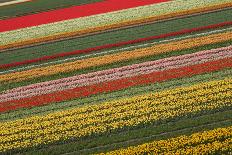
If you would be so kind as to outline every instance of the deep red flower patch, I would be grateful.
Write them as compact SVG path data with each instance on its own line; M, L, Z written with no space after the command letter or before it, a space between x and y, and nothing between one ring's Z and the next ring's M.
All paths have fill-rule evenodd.
M78 6L71 7L67 8L50 11L38 13L36 14L19 17L12 18L10 19L0 20L0 32L8 31L23 28L35 26L43 24L45 24L71 19L88 16L93 15L110 12L126 9L141 6L157 3L164 2L170 0L125 0L127 1L119 0L103 0L105 1L95 3Z

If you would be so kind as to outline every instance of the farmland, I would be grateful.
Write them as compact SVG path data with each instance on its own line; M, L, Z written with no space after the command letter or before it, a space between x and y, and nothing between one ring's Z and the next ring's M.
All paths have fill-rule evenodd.
M109 0L63 1L33 0L25 3L0 5L0 154L46 155L69 154L129 155L138 154L232 154L232 149L232 0L188 0L127 0L123 1L115 0Z

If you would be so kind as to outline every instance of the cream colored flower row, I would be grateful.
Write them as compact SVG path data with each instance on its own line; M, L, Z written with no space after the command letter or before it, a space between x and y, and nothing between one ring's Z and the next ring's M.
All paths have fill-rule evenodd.
M149 47L144 48L136 49L132 51L127 51L96 57L79 60L78 60L71 62L38 68L33 69L24 71L0 75L0 82L3 83L19 82L27 79L31 79L39 77L52 75L60 73L68 72L83 69L90 67L110 64L112 63L144 57L153 55L157 55L163 53L171 52L173 51L186 49L204 45L216 43L225 41L230 40L232 39L232 32L228 31L230 32L225 32L217 34L214 34L206 36L187 39L173 42L160 44Z
M14 4L25 2L29 1L31 0L11 0L13 1L5 2L0 3L0 7Z
M0 123L0 151L30 147L42 144L48 144L56 141L82 137L95 134L109 132L126 127L131 127L143 124L155 122L203 111L213 109L231 106L230 97L230 91L232 87L232 79L225 79L223 80L213 81L182 88L177 88L172 90L168 90L151 94L147 94L130 98L122 99L115 101L108 102L96 105L89 106L53 113L43 116L36 116L32 117L9 122Z
M190 154L188 155L197 154L212 154L218 152L232 152L232 126L225 128L218 128L213 130L196 133L193 134L189 136L184 135L176 138L171 138L171 139L155 141L150 143L146 143L141 145L136 146L132 146L125 149L121 149L110 152L105 153L101 153L98 155L129 155L150 154Z
M0 46L17 42L38 38L46 37L59 34L67 33L84 30L101 26L105 26L119 23L142 19L151 17L158 16L165 14L170 14L174 12L178 12L188 10L192 10L198 8L202 8L218 4L222 4L227 3L232 1L230 0L187 0L189 1L183 0L176 0L172 1L166 2L144 6L112 12L104 14L94 15L92 16L79 18L58 22L31 27L10 31L0 33Z

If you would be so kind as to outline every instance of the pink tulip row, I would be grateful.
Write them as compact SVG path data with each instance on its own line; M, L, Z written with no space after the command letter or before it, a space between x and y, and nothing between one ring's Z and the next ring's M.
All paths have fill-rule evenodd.
M197 64L219 59L232 56L232 46L226 47L215 49L197 52L198 53L189 54L162 59L138 64L134 64L134 65L111 69L85 74L75 76L67 78L34 84L27 86L17 88L7 91L0 95L0 102L2 102L28 97L45 94L52 92L73 88L80 86L84 86L117 79L134 76L141 74L147 74L155 71L159 71L177 68L184 66Z

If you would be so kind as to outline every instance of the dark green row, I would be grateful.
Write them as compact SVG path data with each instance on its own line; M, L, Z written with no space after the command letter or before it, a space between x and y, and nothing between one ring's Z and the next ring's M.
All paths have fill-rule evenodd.
M137 63L143 63L141 62L156 60L168 57L186 54L197 52L202 50L206 50L211 49L223 47L231 45L231 40L225 42L207 45L205 46L197 47L189 49L175 51L161 54L157 55L150 56L137 59L133 59L125 61L118 62L106 65L96 66L83 69L65 73L61 73L49 76L45 76L36 78L30 79L23 81L11 83L4 83L6 84L0 83L0 92L6 90L22 86L28 85L33 83L37 83L45 81L53 80L62 78L90 72L94 72L97 71L102 70L130 65Z
M232 10L226 10L207 14L199 15L166 21L162 22L158 22L151 24L129 28L119 30L110 32L93 35L78 38L50 43L40 45L31 47L2 52L0 54L0 64L4 64L21 61L37 58L39 57L51 55L64 52L68 52L83 49L94 47L102 45L113 44L119 42L132 40L147 37L178 31L185 29L189 29L197 27L205 26L219 23L232 20Z
M37 155L41 154L45 155L66 154L64 153L73 154L88 154L104 152L130 146L137 145L157 140L166 139L183 135L189 135L196 132L201 132L206 130L210 130L221 127L227 127L232 125L232 108L230 107L210 111L206 111L202 113L196 114L192 114L164 121L158 124L148 124L135 127L131 129L130 128L119 131L97 135L91 137L87 137L71 141L73 142L62 142L52 145L29 148L25 150L21 150L22 154L33 155Z
M0 7L0 19L8 18L30 14L36 13L44 11L53 10L60 8L70 7L73 6L80 5L97 2L102 1L104 0L34 0L30 2L20 3L20 4L4 6Z
M0 0L0 3L9 2L14 0Z

